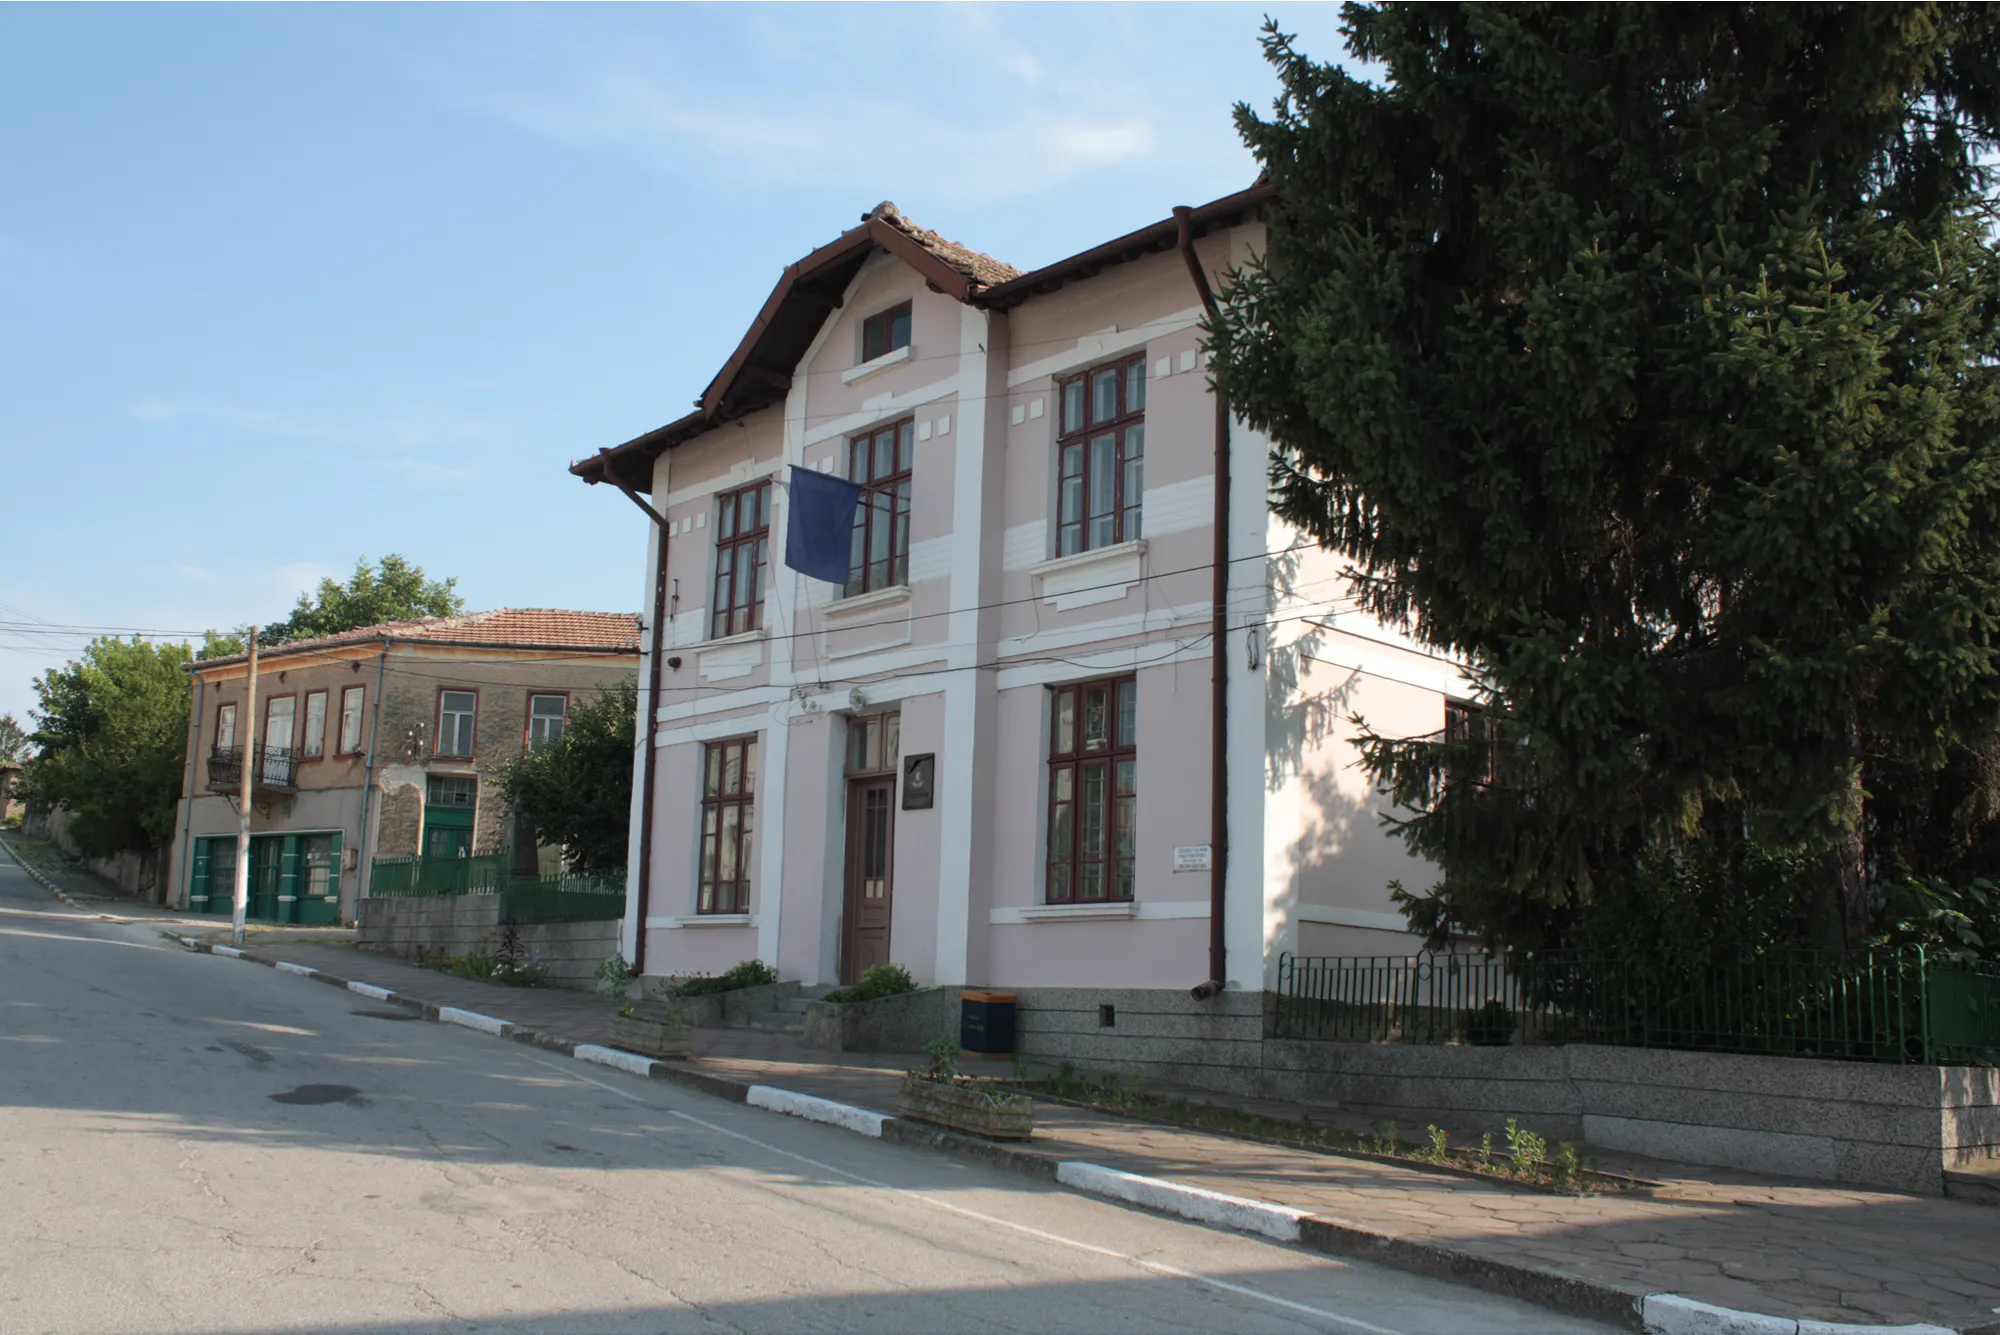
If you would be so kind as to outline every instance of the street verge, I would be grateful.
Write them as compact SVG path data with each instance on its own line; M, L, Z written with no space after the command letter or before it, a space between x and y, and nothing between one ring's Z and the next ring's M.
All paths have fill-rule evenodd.
M1673 1294L1649 1293L1531 1265L1465 1252L1431 1240L1184 1184L1057 1157L1019 1146L988 1141L813 1095L725 1077L448 1006L290 962L267 959L184 935L177 940L190 951L240 958L414 1010L430 1021L453 1024L643 1077L672 1082L716 1097L826 1124L897 1144L951 1154L1088 1194L1208 1226L1255 1234L1332 1256L1356 1259L1481 1289L1629 1330L1688 1335L2000 1335L2000 1323L1957 1329L1933 1325L1866 1325L1831 1323L1717 1307Z

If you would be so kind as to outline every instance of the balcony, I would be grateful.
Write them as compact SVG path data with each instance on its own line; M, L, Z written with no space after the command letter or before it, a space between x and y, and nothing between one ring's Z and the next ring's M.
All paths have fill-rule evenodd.
M258 789L286 792L294 791L295 752L288 748L278 748L259 745L252 748L253 784ZM240 792L245 747L230 747L213 749L207 763L207 786L213 792Z

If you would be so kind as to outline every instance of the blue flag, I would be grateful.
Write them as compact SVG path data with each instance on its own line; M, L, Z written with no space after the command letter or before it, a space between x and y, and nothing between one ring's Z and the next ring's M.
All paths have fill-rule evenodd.
M841 584L848 578L854 521L863 488L847 479L794 465L791 470L785 564L811 577Z

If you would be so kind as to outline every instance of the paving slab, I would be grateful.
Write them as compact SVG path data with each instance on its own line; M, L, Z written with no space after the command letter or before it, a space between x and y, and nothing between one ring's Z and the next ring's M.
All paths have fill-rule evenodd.
M2000 1209L1949 1199L1796 1181L1654 1161L1623 1161L1664 1186L1659 1192L1561 1196L1391 1164L1282 1147L1044 1102L1037 1109L1034 1151L1295 1209L1396 1242L1421 1243L1472 1258L1535 1266L1557 1277L1613 1286L1633 1296L1669 1292L1722 1306L1786 1317L1852 1323L1930 1323L1964 1331L1994 1326L2000 1302ZM516 989L456 977L344 946L300 943L254 947L253 954L292 961L443 1006L460 1007L584 1042L603 1043L616 1010L601 996L542 988ZM765 1084L893 1115L901 1072L921 1059L907 1055L830 1053L807 1049L787 1034L702 1028L688 1072L743 1084ZM1262 1099L1254 1107L1271 1115L1297 1117L1301 1107Z

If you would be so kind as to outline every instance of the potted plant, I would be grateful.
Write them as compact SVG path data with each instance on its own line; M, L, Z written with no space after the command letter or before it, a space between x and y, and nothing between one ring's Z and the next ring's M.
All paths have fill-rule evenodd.
M959 1046L955 1037L945 1034L925 1045L929 1060L925 1067L905 1073L899 1092L899 1111L904 1117L987 1138L1002 1140L1027 1140L1032 1136L1034 1102L1026 1095L1006 1093L997 1081L961 1076L955 1063Z
M670 1008L662 1015L637 1015L631 1002L622 1004L610 1027L611 1046L657 1058L686 1058L691 1055L693 1030L678 1007Z
M611 1025L610 1042L613 1047L657 1058L686 1058L691 1055L693 1030L680 1007L671 1006L662 1014L638 1015L631 997L639 980L621 956L614 956L598 969L599 989L613 994L619 1002L618 1012Z

